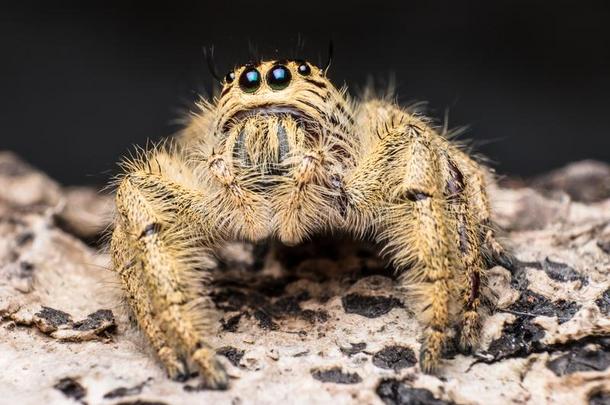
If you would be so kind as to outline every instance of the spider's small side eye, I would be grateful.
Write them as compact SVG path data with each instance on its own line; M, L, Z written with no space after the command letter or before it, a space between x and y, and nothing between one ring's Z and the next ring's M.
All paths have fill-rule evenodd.
M282 65L276 65L271 68L267 74L267 81L270 87L274 90L281 90L287 87L291 79L291 74L288 68Z
M301 62L298 67L297 69L300 74L304 76L308 76L311 72L311 69L309 65L305 62Z
M261 81L261 76L259 71L255 67L251 67L245 69L241 74L239 80L239 85L242 90L247 93L253 93L260 87Z
M231 72L227 73L225 77L225 83L228 84L232 83L235 79L235 74L232 70Z

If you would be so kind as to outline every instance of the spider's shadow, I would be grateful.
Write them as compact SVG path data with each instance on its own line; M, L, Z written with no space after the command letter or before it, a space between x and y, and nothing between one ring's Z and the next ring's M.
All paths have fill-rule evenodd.
M326 321L329 316L322 305L332 298L346 291L361 278L376 275L394 278L393 268L379 256L379 248L369 241L357 241L341 235L319 237L296 246L287 246L275 241L264 241L258 244L245 244L240 247L250 254L242 255L246 260L236 260L236 255L229 252L220 255L218 268L215 273L212 298L216 307L226 313L222 322L225 330L236 329L242 316L254 317L261 328L273 330L279 329L278 321L286 319L298 319L313 324ZM318 309L302 309L302 303L310 300Z

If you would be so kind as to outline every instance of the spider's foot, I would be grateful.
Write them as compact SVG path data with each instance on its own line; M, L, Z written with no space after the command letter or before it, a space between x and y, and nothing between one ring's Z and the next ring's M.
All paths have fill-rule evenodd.
M464 354L471 354L478 345L480 330L480 315L475 311L472 310L464 312L463 319L462 328L460 332L459 342L458 346L461 353Z
M159 350L158 353L159 358L165 367L169 378L173 380L181 382L186 381L189 377L189 371L185 362L179 358L176 354L174 350L166 346L165 346Z
M444 332L433 330L428 335L420 350L420 367L423 372L427 374L435 374L438 369L441 354L443 349L446 336Z
M227 374L222 364L218 360L214 351L209 348L201 348L193 352L192 359L196 364L200 372L200 376L203 381L202 385L209 389L224 390L228 388L229 383Z
M515 257L508 252L495 238L493 231L488 231L485 240L487 245L491 252L491 265L499 265L507 269L511 272L515 270L516 266L516 261Z
M514 257L509 253L503 249L499 251L493 251L493 259L495 263L499 265L512 272L516 269L516 261Z

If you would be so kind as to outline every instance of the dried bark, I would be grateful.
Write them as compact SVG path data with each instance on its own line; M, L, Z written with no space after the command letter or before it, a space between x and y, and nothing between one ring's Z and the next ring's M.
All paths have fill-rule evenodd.
M518 259L512 273L499 265L489 271L489 286L498 296L497 310L485 320L482 347L475 355L463 356L449 346L440 376L421 375L415 354L419 351L421 329L384 262L376 256L374 247L343 240L336 242L325 240L292 249L234 243L225 249L219 262L213 298L220 314L213 340L231 375L231 389L221 392L201 389L196 378L180 383L167 379L124 309L119 286L105 252L94 246L111 216L111 197L87 188L66 189L5 151L0 158L0 402L28 404L51 403L230 403L374 403L401 404L604 403L610 396L610 190L607 186L609 166L598 162L578 162L517 188L492 188L497 221L507 230L506 241Z

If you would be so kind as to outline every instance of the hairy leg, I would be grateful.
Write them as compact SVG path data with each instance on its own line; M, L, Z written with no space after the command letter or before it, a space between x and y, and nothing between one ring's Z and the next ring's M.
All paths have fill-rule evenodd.
M348 222L356 233L362 233L362 227L369 222L391 258L396 268L405 272L401 278L403 285L421 305L420 318L426 326L424 341L420 354L420 367L427 372L433 371L438 364L442 350L446 341L452 316L451 304L457 292L455 274L461 272L461 263L452 220L444 193L445 185L441 173L442 157L434 144L434 132L419 121L406 116L393 119L394 127L388 126L381 140L368 151L358 167L345 181L349 200L348 213Z
M204 380L210 387L223 388L227 386L227 376L221 364L216 360L214 351L205 341L211 315L211 307L205 293L209 278L208 270L212 265L210 250L204 246L211 247L216 239L223 236L217 231L219 225L204 213L208 212L210 203L201 196L201 192L193 190L172 180L172 169L168 166L164 169L163 159L155 159L155 163L143 165L124 176L118 188L116 197L118 217L111 244L112 258L128 293L128 299L139 323L155 348L171 376L175 378L182 378L186 370L181 360L195 364Z
M444 176L447 180L445 193L450 217L454 220L456 243L459 248L463 271L458 277L458 283L461 287L461 298L462 302L459 347L462 351L468 353L478 344L481 323L479 311L480 307L480 287L482 283L483 260L481 253L480 223L479 219L481 215L478 211L485 202L484 189L479 188L478 179L478 169L471 166L471 161L467 158L457 154L447 153L442 161Z
M510 270L514 267L514 259L510 253L497 241L496 233L496 229L491 218L491 211L489 199L487 195L487 179L490 175L480 167L462 151L455 149L453 153L457 162L460 163L460 168L468 179L468 199L469 203L472 207L473 216L475 216L477 225L479 229L479 243L481 246L481 254L485 262L491 266L498 264Z
M146 335L167 371L170 378L181 381L188 378L188 369L185 359L178 355L160 328L159 323L153 316L152 298L149 294L141 262L125 255L135 254L136 246L131 244L132 239L123 231L121 223L116 225L112 236L111 245L115 267L123 283L123 287L127 295L127 299L139 325Z

